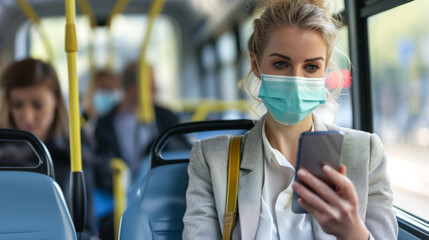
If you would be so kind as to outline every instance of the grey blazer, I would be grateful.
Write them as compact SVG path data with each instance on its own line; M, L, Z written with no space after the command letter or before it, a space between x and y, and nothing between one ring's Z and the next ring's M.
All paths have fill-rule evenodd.
M341 128L321 122L317 115L313 115L315 131L339 130L344 132L343 163L347 168L347 177L353 182L359 201L359 214L369 231L371 239L397 239L398 226L392 206L392 193L386 169L386 158L381 141L376 135L350 129ZM195 143L190 156L190 163L188 168L189 184L186 195L187 207L184 218L184 226L183 239L222 239L223 221L225 208L227 177L227 166L230 136L219 136ZM261 133L264 116L250 131L243 136L242 157L240 168L237 223L234 229L232 239L254 239L257 231L260 211L263 177L263 146ZM326 234L315 218L311 219L314 239L336 239L333 235Z

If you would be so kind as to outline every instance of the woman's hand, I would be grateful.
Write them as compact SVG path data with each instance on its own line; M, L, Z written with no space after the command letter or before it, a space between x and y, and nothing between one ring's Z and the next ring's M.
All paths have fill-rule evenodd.
M353 184L345 175L345 166L341 164L339 172L327 165L324 165L323 170L332 183L336 185L336 192L328 185L304 169L298 170L299 180L316 191L319 196L312 192L305 186L297 181L293 183L293 188L300 196L298 203L312 215L319 223L325 232L334 235L339 239L360 239L365 240L369 239L369 233L366 227L359 217L358 210L358 201Z

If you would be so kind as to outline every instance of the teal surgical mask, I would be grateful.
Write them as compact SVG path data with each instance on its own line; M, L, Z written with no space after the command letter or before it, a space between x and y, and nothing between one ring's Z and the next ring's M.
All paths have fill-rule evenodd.
M106 114L109 112L122 100L123 96L123 92L120 90L98 90L94 93L93 98L93 105L95 109L101 116Z
M264 104L275 120L282 124L290 126L299 123L321 104L326 103L325 77L321 78L309 78L293 76L271 75L261 74L261 81L262 81L258 97L261 98Z

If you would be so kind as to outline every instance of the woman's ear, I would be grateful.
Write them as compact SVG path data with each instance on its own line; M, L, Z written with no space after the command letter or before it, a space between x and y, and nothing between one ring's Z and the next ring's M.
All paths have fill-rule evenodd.
M260 79L261 79L260 71L259 70L257 61L256 57L254 53L250 52L249 54L251 61L251 68L254 75Z

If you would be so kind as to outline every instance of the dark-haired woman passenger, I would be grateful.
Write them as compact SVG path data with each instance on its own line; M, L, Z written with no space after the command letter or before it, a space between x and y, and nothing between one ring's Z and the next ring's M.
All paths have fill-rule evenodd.
M242 139L242 149L238 195L238 211L237 222L232 234L232 239L351 239L355 240L380 239L396 239L398 228L392 204L392 194L386 169L386 159L381 141L376 135L354 130L342 128L326 123L313 110L331 99L325 88L325 78L328 68L332 66L332 57L337 25L330 12L329 1L317 0L263 0L264 10L260 18L254 20L254 30L248 42L248 49L250 53L252 74L244 85L260 84L259 92L255 93L269 110ZM230 137L221 136L196 143L191 153L188 170L189 176L189 184L187 192L187 207L184 219L183 239L221 239L223 232L223 222L225 211L228 153ZM299 134L308 131L326 131L328 130L340 130L344 132L344 140L342 165L338 171L326 165L323 168L324 172L337 187L337 191L332 190L327 184L305 170L298 170L299 179L317 192L312 192L304 184L294 181ZM294 189L301 196L298 202L310 214L296 214L291 211L292 193Z
M59 82L55 71L51 65L40 60L32 59L27 59L10 64L5 70L1 78L0 127L24 130L32 133L42 140L45 144L51 155L54 164L55 176L55 180L60 186L66 198L69 199L70 171L70 151L68 139L68 130L67 113L62 96ZM85 179L87 186L88 206L90 211L92 210L91 197L92 180L91 169L91 151L83 145L82 150L84 162ZM93 225L92 214L87 215L87 222L88 240L94 229ZM27 163L32 167L33 163ZM18 165L23 165L23 163L18 163Z

